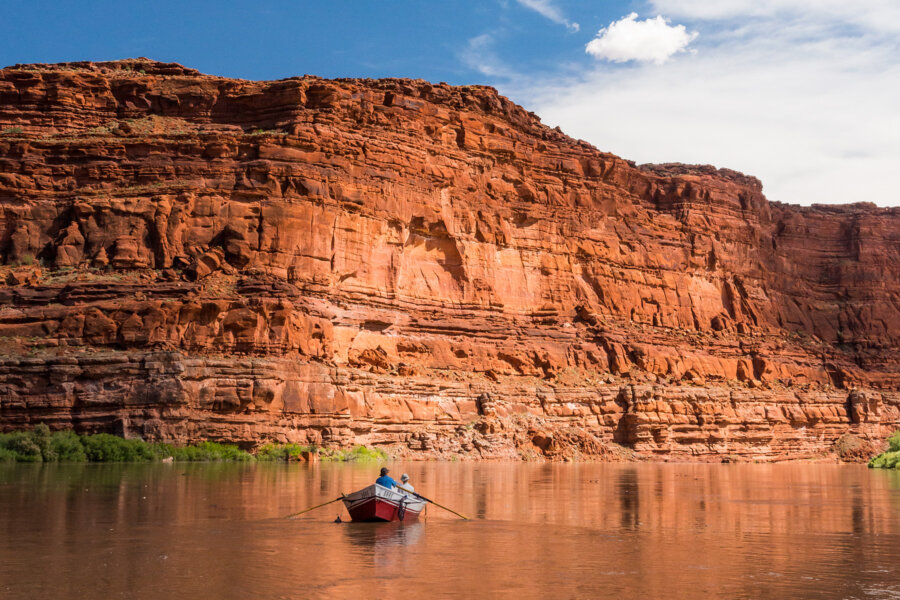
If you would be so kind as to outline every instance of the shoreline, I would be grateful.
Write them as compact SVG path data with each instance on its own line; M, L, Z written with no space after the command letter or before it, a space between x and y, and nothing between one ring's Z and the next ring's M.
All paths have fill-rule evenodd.
M180 462L292 462L313 464L321 462L356 462L381 463L405 461L410 462L515 462L530 463L713 464L865 464L895 468L896 461L890 457L900 451L900 431L888 440L886 451L879 454L878 448L854 436L842 436L828 452L752 457L742 455L712 454L699 456L644 454L614 443L606 444L599 453L591 454L578 452L554 455L539 454L534 452L503 453L476 456L471 453L439 454L406 451L393 452L391 447L356 445L345 447L331 447L266 441L248 449L238 445L207 440L179 447L165 442L148 442L138 438L127 438L106 433L79 434L69 429L52 432L46 424L40 424L31 429L0 433L0 463L62 463L71 464Z

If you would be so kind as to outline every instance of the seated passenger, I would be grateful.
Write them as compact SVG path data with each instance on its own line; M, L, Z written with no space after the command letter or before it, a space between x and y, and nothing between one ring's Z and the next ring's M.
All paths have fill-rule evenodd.
M377 478L375 483L389 489L392 489L397 486L397 482L392 478L388 476L389 470L385 467L380 469L380 477Z
M414 493L414 489L413 485L409 483L409 479L410 479L408 474L405 473L401 475L401 480L400 489L408 495L411 493Z

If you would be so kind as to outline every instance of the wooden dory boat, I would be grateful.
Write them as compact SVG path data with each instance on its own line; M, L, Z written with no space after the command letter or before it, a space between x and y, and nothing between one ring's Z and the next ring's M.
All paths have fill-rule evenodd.
M377 484L373 484L365 488L347 495L343 496L342 500L353 522L360 522L415 521L425 506L425 501L414 495L410 495L394 489L390 489Z

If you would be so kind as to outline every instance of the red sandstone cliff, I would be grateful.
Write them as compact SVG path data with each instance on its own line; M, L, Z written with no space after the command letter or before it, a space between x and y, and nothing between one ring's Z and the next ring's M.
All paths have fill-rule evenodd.
M552 130L490 88L435 85L419 80L326 80L310 77L258 83L208 76L175 64L129 61L15 66L0 70L0 341L0 428L38 422L176 441L212 439L252 443L265 439L388 446L398 453L443 454L461 452L484 457L615 453L615 441L644 455L779 457L821 453L847 432L871 440L900 426L900 210L865 204L806 208L767 202L756 179L731 171L680 165L637 166Z

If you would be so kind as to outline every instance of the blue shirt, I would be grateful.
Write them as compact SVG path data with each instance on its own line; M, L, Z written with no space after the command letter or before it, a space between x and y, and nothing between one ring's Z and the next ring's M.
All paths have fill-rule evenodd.
M393 488L398 484L394 479L389 476L385 475L377 478L375 483L389 489Z

